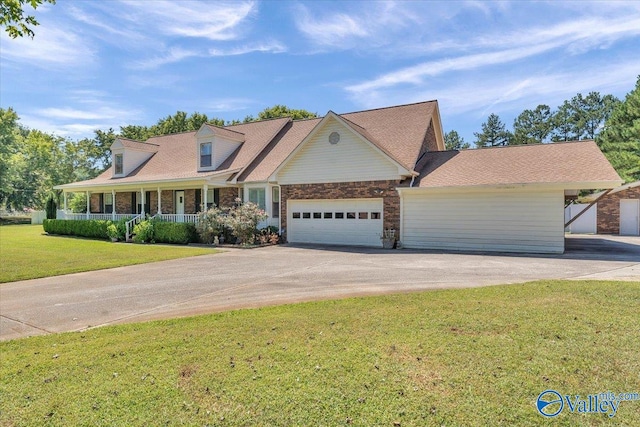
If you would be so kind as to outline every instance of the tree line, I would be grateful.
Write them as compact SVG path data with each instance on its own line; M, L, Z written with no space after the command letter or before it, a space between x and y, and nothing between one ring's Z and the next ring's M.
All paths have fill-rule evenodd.
M585 140L594 140L623 179L628 182L640 179L640 75L634 88L622 101L611 95L601 96L599 92L590 92L584 97L580 92L553 110L548 105L542 104L531 110L527 108L514 119L512 130L508 129L498 115L491 113L482 125L480 132L474 132L475 139L474 143L476 148ZM445 147L449 150L471 149L471 145L453 129L445 134Z
M301 109L292 109L280 104L262 110L257 116L247 116L242 120L226 121L196 111L190 115L181 111L160 119L152 126L126 125L119 129L95 130L93 137L75 140L24 127L19 122L19 116L12 108L0 109L0 208L14 210L27 208L42 209L54 185L94 178L111 165L110 147L118 136L143 141L154 136L197 130L204 122L219 126L236 124L287 116L297 119L314 118L317 114ZM640 180L640 75L636 87L621 101L610 95L601 96L597 91L584 96L578 94L553 111L547 105L540 105L532 110L524 110L514 121L513 130L508 130L497 115L491 114L476 135L475 147L530 144L587 139L594 139L622 178L628 182ZM454 130L445 134L446 149L467 149L472 147Z

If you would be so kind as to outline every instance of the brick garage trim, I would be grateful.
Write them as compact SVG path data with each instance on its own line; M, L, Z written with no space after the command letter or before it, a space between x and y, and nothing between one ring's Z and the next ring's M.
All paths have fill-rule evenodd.
M301 200L324 199L334 200L343 199L374 198L383 198L383 229L391 228L396 230L396 235L399 235L400 221L400 199L396 189L399 185L399 181L367 181L363 182L351 182L335 183L280 185L281 199L281 227L286 230L287 224L287 215L286 208L288 200Z
M620 199L640 199L640 186L631 188L613 193L611 193L597 201L597 234L620 234Z

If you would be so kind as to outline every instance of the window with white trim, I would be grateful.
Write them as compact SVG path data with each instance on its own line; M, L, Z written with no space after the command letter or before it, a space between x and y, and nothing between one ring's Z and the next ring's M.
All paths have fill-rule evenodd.
M103 212L106 213L112 213L113 211L113 197L112 193L104 193L103 197L104 203Z
M114 157L114 173L117 175L123 174L123 154L115 154Z
M248 193L249 202L257 204L262 210L266 210L266 199L265 201L266 193L265 188L250 188Z
M212 143L210 142L206 142L208 143L204 143L200 144L200 167L211 167L212 165Z
M279 187L273 187L272 190L272 218L279 218L280 206L280 191Z

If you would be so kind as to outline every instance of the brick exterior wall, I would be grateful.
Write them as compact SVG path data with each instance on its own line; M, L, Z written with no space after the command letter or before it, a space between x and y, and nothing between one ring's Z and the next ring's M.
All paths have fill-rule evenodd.
M235 200L238 196L238 188L219 188L219 201L220 207L226 208L227 207L231 207L235 204Z
M161 190L161 207L162 213L169 214L174 214L174 192L171 190ZM157 193L156 196L157 198Z
M116 192L115 203L116 213L121 214L130 214L132 211L131 201L132 195L131 197L131 192Z
M631 188L611 194L610 194L597 201L597 234L620 234L620 199L640 199L640 187L634 187L636 188Z
M426 152L431 152L438 151L437 142L433 122L432 120L426 132L425 138L421 147L420 155Z
M286 231L287 223L287 215L286 208L288 199L345 199L368 198L383 198L383 225L384 229L391 228L396 230L396 235L399 235L400 223L400 198L395 188L399 186L399 181L367 181L365 182L355 182L312 184L281 185L281 225ZM376 193L380 190L384 191L381 195Z
M185 197L185 207L184 205L185 214L194 214L200 212L200 206L196 206L196 199L195 195L196 191L195 189L184 189Z

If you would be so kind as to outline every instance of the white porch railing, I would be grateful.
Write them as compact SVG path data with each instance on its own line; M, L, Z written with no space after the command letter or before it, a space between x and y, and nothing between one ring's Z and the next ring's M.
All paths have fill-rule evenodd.
M88 219L97 220L109 220L116 219L114 220L138 218L139 215L133 214L115 214L115 215L103 213L92 213L88 215L85 213L64 213L64 216L59 219L76 220L84 220ZM163 221L170 222L197 223L198 219L198 214L155 214L151 218Z
M141 222L143 215L139 215L126 222L126 229L125 240L126 242L130 242L132 238L133 234L133 230L136 224L138 224Z
M169 222L197 223L198 218L198 214L155 214L154 218Z

